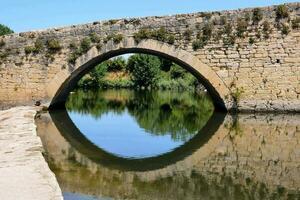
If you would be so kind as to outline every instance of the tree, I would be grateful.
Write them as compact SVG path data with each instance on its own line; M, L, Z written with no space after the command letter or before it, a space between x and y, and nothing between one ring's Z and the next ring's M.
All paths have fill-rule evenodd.
M131 73L132 77L132 80L136 86L141 87L155 86L157 82L158 78L158 75L160 71L160 66L161 64L159 58L155 56L144 54L136 54L138 55L134 55L129 58L127 66L127 70Z
M121 70L125 69L126 65L126 60L122 57L119 57L112 59L108 61L107 62L107 70L110 72L123 71Z
M13 33L15 32L8 27L2 24L0 24L0 36Z

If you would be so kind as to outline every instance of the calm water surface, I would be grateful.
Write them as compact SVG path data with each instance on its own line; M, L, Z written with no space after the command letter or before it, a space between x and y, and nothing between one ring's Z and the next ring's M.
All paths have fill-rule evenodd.
M196 94L192 92L118 90L90 91L78 90L70 95L65 110L58 110L42 114L36 121L38 129L38 133L42 139L45 150L45 157L56 176L64 194L65 199L76 200L147 199L250 199L300 199L300 115L294 115L255 114L247 115L227 115L215 112L210 98L205 94Z

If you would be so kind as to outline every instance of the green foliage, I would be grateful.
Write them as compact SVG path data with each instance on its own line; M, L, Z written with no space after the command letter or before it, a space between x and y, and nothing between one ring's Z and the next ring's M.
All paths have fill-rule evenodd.
M74 52L70 54L68 58L68 62L71 64L75 64L76 60L79 56L76 52Z
M231 92L231 95L234 101L234 102L238 104L240 101L241 97L244 92L244 89L242 88L235 88L235 90Z
M26 55L33 53L37 54L38 53L39 53L43 50L44 46L42 41L38 39L37 39L34 44L34 46L27 46L24 48L25 54L28 54Z
M35 49L35 53L39 53L40 52L44 49L44 45L42 41L43 40L37 39L34 44Z
M111 20L104 22L103 26L104 25L112 25L116 24L119 20Z
M118 44L123 40L124 36L121 34L112 34L108 35L105 39L104 37L104 43L106 43L111 40L114 40L112 41L116 44Z
M251 44L251 45L255 43L255 39L252 37L250 37L249 40L249 44Z
M202 38L195 40L192 44L193 50L195 51L204 47L207 43L207 42L204 38L200 37Z
M205 23L205 24L202 30L202 36L206 38L204 39L208 41L212 36L213 30L213 24L211 23Z
M27 55L33 53L35 50L34 46L25 46L24 51L25 51L25 55L26 53Z
M113 35L113 41L115 44L119 44L123 39L125 37L121 34L115 34L117 35Z
M166 42L169 44L174 44L175 42L175 36L174 35L170 35L169 33L169 35Z
M61 46L59 41L56 39L50 39L48 40L47 40L46 44L48 49L50 53L55 53L61 50L62 46Z
M160 69L165 72L169 72L171 68L171 67L173 64L173 62L168 59L160 58L160 64L161 62Z
M91 48L92 44L92 37L90 34L90 37L86 37L81 40L79 47L76 46L78 45L74 42L71 42L69 46L69 47L72 51L73 52L69 55L68 62L72 64L75 64L76 59L85 53ZM95 37L94 40L95 42Z
M119 57L106 61L107 69L107 71L112 72L121 71L125 69L126 67L126 60L122 57Z
M130 57L128 61L128 65L127 69L131 72L132 78L132 80L136 86L140 87L144 87L155 86L157 82L160 68L160 61L158 57L150 55L144 54L138 54Z
M298 17L292 20L292 28L295 29L299 29L300 27L300 17Z
M100 36L93 32L93 33L90 34L90 38L91 42L95 43L99 43L101 40Z
M71 95L70 95L66 103L66 106L69 111L83 113L87 113L95 118L100 118L104 113L111 112L118 115L126 111L134 118L141 128L154 135L165 135L170 134L173 139L177 141L187 141L201 130L207 122L213 113L214 108L211 99L206 95L199 95L191 92L173 91L167 91L145 90L141 91L125 90L77 90Z
M140 30L136 33L134 33L134 38L137 43L141 42L143 39L150 39L152 34L152 32L150 30L146 29L142 29Z
M254 24L258 24L263 18L263 13L261 9L259 8L255 8L254 10L253 8L252 19L252 20Z
M127 61L122 57L119 57L103 62L81 79L78 86L82 88L87 88L91 87L98 88L133 88L131 87L146 88L150 87L153 88L169 89L182 90L195 90L200 84L194 76L181 67L169 60L155 56L142 54L136 54L129 57Z
M270 35L271 31L271 27L269 22L268 21L264 21L263 24L263 28L264 38L268 39Z
M289 10L287 6L285 5L279 5L278 7L277 5L276 12L276 17L278 20L282 19L290 17L289 16Z
M175 40L175 36L171 34L163 27L161 27L161 28L157 30L151 31L147 29L142 29L140 30L136 33L134 33L134 38L136 43L137 42L138 43L145 39L152 39L171 44L174 44Z
M90 75L92 78L92 79L96 80L97 83L100 83L103 79L105 76L108 70L107 67L107 61L103 62L99 64L93 69L91 70Z
M81 54L85 53L91 48L91 44L92 42L90 38L89 37L85 37L87 38L82 39L80 45L80 52Z
M211 23L206 23L202 29L197 35L197 40L195 40L192 44L193 50L195 51L202 48L206 45L207 45L208 41L211 39L213 31L213 24Z
M119 79L121 80L104 80L100 83L100 87L103 88L107 88L105 89L109 88L113 89L120 88L131 88L135 85L134 84L132 80L123 79Z
M162 27L157 30L153 32L152 33L152 37L157 40L160 41L164 42L167 41L168 37L169 34L168 34L167 30L163 27Z
M8 27L2 24L0 24L0 36L1 36L5 35L10 34L15 32Z
M234 35L230 35L226 37L223 37L223 44L226 46L231 46L235 44L236 36Z
M224 34L231 35L233 30L233 28L231 24L230 23L226 23L224 26L224 31L223 29L224 33Z
M286 24L282 24L281 26L281 30L282 34L287 35L290 31L290 29L288 25Z
M240 17L237 21L237 30L236 28L237 32L237 36L241 38L244 37L244 33L247 31L248 23L247 21L241 18Z
M174 79L183 78L186 72L186 70L182 68L183 67L176 65L178 64L174 64L171 66L170 75L172 79Z

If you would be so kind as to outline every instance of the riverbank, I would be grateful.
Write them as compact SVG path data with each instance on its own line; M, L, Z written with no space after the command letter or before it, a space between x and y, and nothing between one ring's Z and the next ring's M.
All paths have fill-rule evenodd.
M36 133L36 128L34 118L38 109L34 107L17 107L7 110L0 111L0 197L4 200L50 200L56 200L63 199L61 191L54 175L49 168L42 154L43 149L41 140Z

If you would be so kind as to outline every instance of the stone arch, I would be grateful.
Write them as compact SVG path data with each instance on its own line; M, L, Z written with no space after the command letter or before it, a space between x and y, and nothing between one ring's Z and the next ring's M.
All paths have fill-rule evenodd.
M77 59L74 66L70 69L65 69L59 72L52 80L48 82L46 91L50 102L49 108L63 107L69 93L73 89L80 78L99 63L104 61L112 57L128 53L146 53L163 57L169 59L183 67L194 75L206 88L211 96L217 110L231 110L232 105L229 99L230 95L230 90L217 74L207 65L203 63L195 56L188 52L171 45L154 40L144 40L137 44L132 37L123 39L122 43L114 44L112 40L106 44L99 50L95 47L91 48L88 52Z

